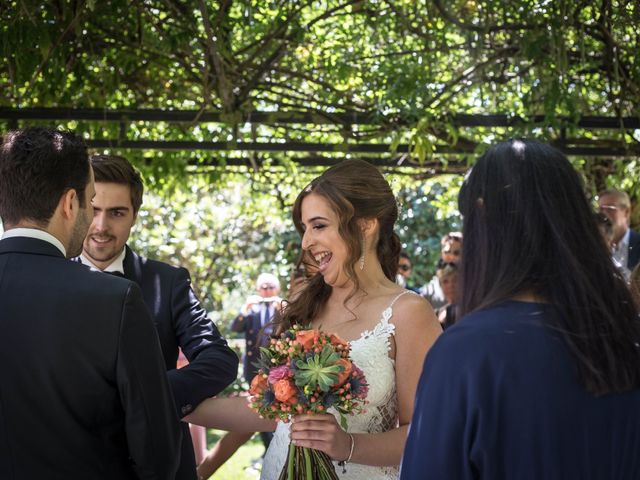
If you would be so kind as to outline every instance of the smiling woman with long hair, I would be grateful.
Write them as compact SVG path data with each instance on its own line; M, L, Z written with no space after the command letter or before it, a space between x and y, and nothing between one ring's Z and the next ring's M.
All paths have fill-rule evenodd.
M352 480L396 479L414 402L415 392L425 354L441 331L432 309L423 298L395 284L401 243L393 228L399 212L390 185L374 166L359 160L347 160L332 167L315 179L300 193L293 207L293 220L300 235L304 261L310 277L305 287L285 308L281 319L276 321L276 332L294 325L309 326L338 336L350 344L350 357L364 373L368 384L366 413L346 416L346 432L339 423L332 408L324 415L299 415L286 424L261 419L247 407L246 399L210 399L202 403L188 419L191 423L238 431L276 430L263 464L262 479L269 480L278 478L286 459L290 440L298 446L322 450L334 460L351 463L345 468L336 468L337 477Z
M624 281L611 262L609 251L596 225L579 177L563 153L539 142L514 140L496 145L478 160L465 181L458 200L464 220L464 242L461 269L460 320L440 337L426 359L417 394L416 406L402 465L402 479L542 479L581 478L608 479L640 479L640 327L637 310Z

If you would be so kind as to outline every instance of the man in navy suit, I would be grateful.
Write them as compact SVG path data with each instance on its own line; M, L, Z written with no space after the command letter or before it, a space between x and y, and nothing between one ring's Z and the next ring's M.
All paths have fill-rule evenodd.
M261 273L256 280L256 290L259 295L253 295L248 298L240 313L232 322L231 329L236 332L244 332L246 344L243 359L243 376L249 384L258 371L254 363L259 359L260 347L267 344L271 329L269 324L273 318L276 309L280 308L282 300L278 295L280 291L280 283L275 275L268 273ZM259 432L266 450L273 436L273 432Z
M50 479L54 480L173 479L179 460L180 428L162 360L158 338L138 287L130 281L96 273L66 259L80 253L84 237L92 219L91 199L95 193L92 169L83 142L73 134L46 128L31 128L5 134L0 151L0 212L5 230L0 243L0 333L3 343L0 353L0 478L7 480Z
M621 269L628 278L630 273L640 261L640 233L634 231L629 228L631 210L631 206L629 196L624 192L612 189L598 193L598 202L599 210L611 220L613 227L613 241L612 256L615 262Z
M278 295L280 290L279 281L275 275L268 273L261 273L256 282L256 290L258 295L250 295L238 316L232 321L231 331L244 332L246 345L243 361L243 373L246 380L249 384L257 372L257 367L253 364L259 359L260 347L267 345L269 330L269 324L275 313L276 308L280 307L282 300Z
M235 379L237 374L238 357L223 338L200 304L191 287L188 270L138 256L126 243L142 203L143 185L140 175L126 159L117 156L95 155L90 158L95 174L95 184L96 194L92 202L93 210L93 220L83 244L83 250L80 260L90 267L114 274L123 276L139 285L142 290L144 300L153 317L160 341L166 370L177 408L177 415L181 418L190 413L203 399L216 395ZM176 480L196 480L194 453L187 424L183 423L182 457ZM189 362L184 368L175 369L180 348Z

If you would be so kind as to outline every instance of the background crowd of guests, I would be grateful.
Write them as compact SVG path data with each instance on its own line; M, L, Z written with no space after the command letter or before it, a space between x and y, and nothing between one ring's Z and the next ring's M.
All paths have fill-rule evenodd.
M435 273L428 283L419 288L412 286L410 277L412 269L411 257L404 250L400 255L398 270L397 281L400 285L421 295L427 299L434 309L437 317L443 328L447 328L455 322L457 294L458 267L462 251L463 239L461 232L449 232L440 239L440 255L435 268Z

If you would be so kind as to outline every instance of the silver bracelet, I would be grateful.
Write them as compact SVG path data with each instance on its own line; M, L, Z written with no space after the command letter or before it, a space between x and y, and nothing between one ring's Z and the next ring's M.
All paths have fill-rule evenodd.
M338 465L342 467L342 473L346 473L346 464L350 462L354 451L355 443L354 437L351 433L347 432L345 432L349 435L351 443L350 444L350 451L348 456L346 460L338 461Z

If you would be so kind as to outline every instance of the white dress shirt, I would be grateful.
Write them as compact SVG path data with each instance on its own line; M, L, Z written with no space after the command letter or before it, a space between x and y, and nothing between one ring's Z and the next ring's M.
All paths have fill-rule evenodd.
M627 229L621 240L612 248L612 254L613 258L617 261L617 263L626 267L628 264L628 255L629 247L630 231L631 230Z
M66 250L63 244L54 236L43 230L32 228L14 228L4 232L1 238L4 239L6 238L21 237L33 238L45 241L56 247L63 255L66 259Z
M80 256L80 262L89 267L93 270L103 271L108 273L115 272L120 273L124 275L124 270L123 263L126 253L126 248L123 248L122 252L115 258L111 264L110 264L103 270L100 269L94 264L82 253Z

